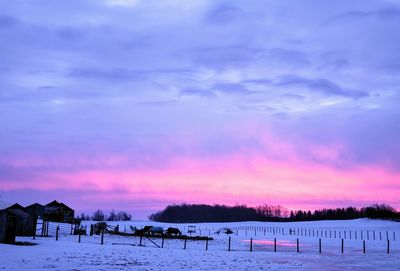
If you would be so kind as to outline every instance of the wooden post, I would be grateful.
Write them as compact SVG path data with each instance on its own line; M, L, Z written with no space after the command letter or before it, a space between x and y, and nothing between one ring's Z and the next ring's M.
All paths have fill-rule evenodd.
M322 251L322 242L320 237L319 239L319 252L321 255Z
M81 240L81 232L79 229L79 231L78 235L79 233L78 237L78 241L80 244Z
M297 253L299 253L299 239L297 237Z
M382 236L381 232L379 232L380 240L382 240Z
M58 225L57 224L56 233L56 241L58 241L59 232L59 228L60 229Z
M162 240L161 248L165 247L164 246L164 239L165 239L163 235Z
M104 229L102 229L101 232L101 243L103 246L104 242Z
M228 244L228 251L231 251L231 238L229 235Z
M252 237L250 240L250 252L254 251L253 250L253 245L252 247L253 241Z
M275 237L274 239L274 252L278 251L277 250L277 242Z
M41 236L44 236L45 231L44 227L45 223L44 219L42 222L42 229Z
M388 238L387 243L387 254L391 253L390 252L390 242Z
M206 252L208 249L208 241L210 240L206 239Z
M184 249L186 249L187 243L187 238L185 236L184 241Z
M363 252L365 255L366 251L365 240L363 240Z
M367 230L367 240L369 240L369 230Z
M395 241L396 240L395 233L394 231L393 233L393 241Z
M140 241L139 246L142 246L142 242L143 236L140 236Z
M373 232L373 240L377 239L375 237L375 229Z
M342 239L341 246L341 252L343 255L344 251L344 239Z
M36 235L37 223L37 219L36 217L35 222L33 226L33 238L35 241Z

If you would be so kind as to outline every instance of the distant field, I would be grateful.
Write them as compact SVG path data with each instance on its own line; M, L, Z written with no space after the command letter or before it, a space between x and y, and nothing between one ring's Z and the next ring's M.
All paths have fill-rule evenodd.
M174 224L143 221L113 222L107 223L113 227L119 225L120 231L130 233L130 226L141 228L146 225L156 225L165 228L172 226L180 228L187 235L189 226L195 226L196 232L190 234L210 236L215 239L208 243L206 252L206 241L188 241L184 250L184 240L164 240L164 247L160 249L162 240L158 237L151 240L144 238L140 247L140 237L125 237L106 234L102 246L100 236L82 236L81 243L78 243L78 236L70 236L70 228L66 225L61 225L59 240L55 240L55 229L58 224L53 223L50 228L50 237L18 238L18 241L28 241L37 243L37 246L13 246L1 244L0 249L1 258L0 269L7 270L41 270L45 269L58 270L212 270L297 270L303 268L307 270L397 270L400 265L400 223L388 221L361 219L345 221L325 221L278 223L256 222L220 223ZM227 227L235 232L229 236L223 233L217 234L218 230ZM83 223L89 225L94 222L87 221ZM321 254L319 244L321 238ZM387 249L389 239L389 255ZM365 240L365 254L363 245Z

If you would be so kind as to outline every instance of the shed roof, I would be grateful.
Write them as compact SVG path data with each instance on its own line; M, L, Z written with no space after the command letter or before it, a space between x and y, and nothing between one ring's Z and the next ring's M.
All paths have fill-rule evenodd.
M5 209L8 209L6 210L16 209L24 211L24 207L17 203L16 203L12 205Z

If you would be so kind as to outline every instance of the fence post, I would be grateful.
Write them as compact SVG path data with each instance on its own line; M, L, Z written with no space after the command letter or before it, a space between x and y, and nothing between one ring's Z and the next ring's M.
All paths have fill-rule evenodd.
M208 241L210 240L206 239L206 252L208 249Z
M56 241L58 241L59 233L59 228L60 230L59 226L57 226L56 231Z
M33 228L33 238L35 241L36 236L37 224L37 219L36 217L35 222Z
M250 242L250 252L252 252L253 248L252 246L253 240L251 237Z
M391 253L390 252L390 242L388 238L387 243L387 254Z
M102 229L101 234L101 243L103 246L104 242L104 229Z
M363 252L365 255L366 251L365 240L363 240Z
M344 239L342 239L341 246L341 252L343 255L344 251Z
M139 246L142 246L142 242L143 236L140 236L140 241Z
M164 235L162 238L162 241L161 248L165 247L164 246Z
M184 249L186 249L187 243L187 237L185 237L184 242Z
M228 244L228 251L231 251L231 238L229 235Z
M319 239L319 252L321 255L322 251L322 242L320 237Z
M78 235L79 233L78 237L79 235L78 240L79 244L81 241L81 231L80 229Z
M274 252L278 251L277 250L277 245L276 238L274 238Z
M297 253L299 253L299 239L297 237Z

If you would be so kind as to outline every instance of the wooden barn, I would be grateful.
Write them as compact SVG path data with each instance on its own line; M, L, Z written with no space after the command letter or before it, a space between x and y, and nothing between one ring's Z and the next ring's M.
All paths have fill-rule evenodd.
M73 209L62 203L58 202L55 200L51 202L44 206L44 213L43 218L52 221L69 223L73 223L75 213Z
M26 212L32 215L36 215L37 217L42 218L44 216L44 212L45 208L43 205L36 203L33 204L28 206L27 206L24 208Z
M27 213L22 206L18 204L15 204L5 209L14 216L16 220L16 235L19 236L33 236L35 229L36 231L37 216Z
M6 210L0 210L0 243L5 243L10 244L15 242L16 240L16 229L17 219L15 215L10 212L11 211L4 209Z

